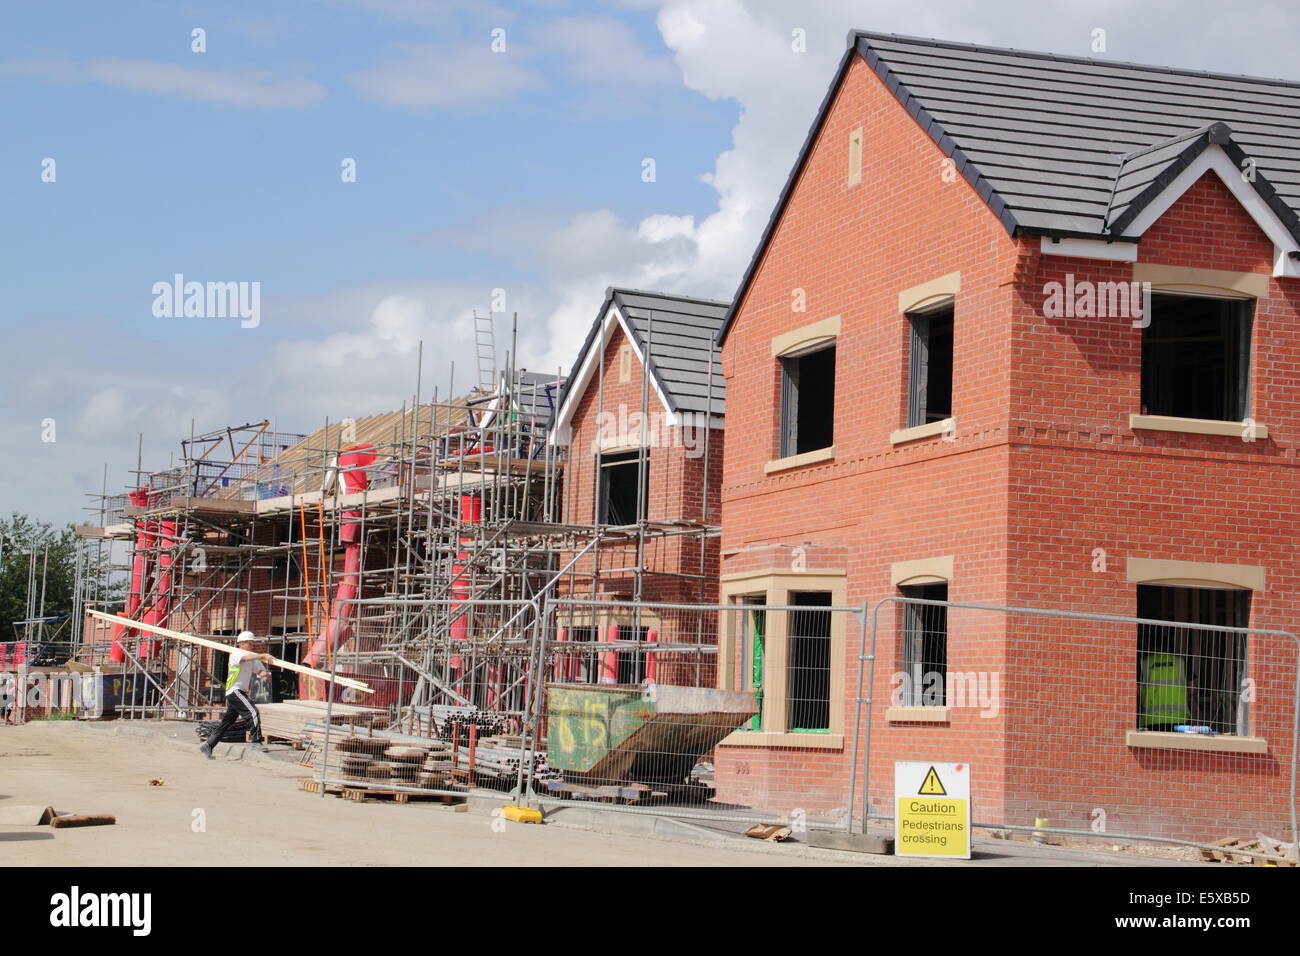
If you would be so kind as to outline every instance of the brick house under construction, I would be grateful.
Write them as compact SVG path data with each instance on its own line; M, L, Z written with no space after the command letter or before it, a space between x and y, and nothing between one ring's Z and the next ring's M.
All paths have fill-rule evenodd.
M860 605L891 597L1089 612L1186 624L1165 628L927 605L883 605L873 667L869 798L877 809L891 805L894 759L971 761L977 806L986 819L1029 825L1045 811L1056 825L1086 829L1103 809L1113 830L1210 839L1251 828L1286 834L1296 679L1295 643L1286 637L1195 629L1225 625L1294 630L1299 602L1296 541L1300 431L1300 112L1295 84L854 32L719 337L728 389L727 454L723 463L722 599L756 611L722 641L721 686L762 692L762 717L717 748L719 796L742 803L809 808L850 788L860 632L850 616L808 625L761 613L761 604ZM1214 733L1178 733L1142 718L1141 661L1159 639L1185 663L1191 699L1181 721ZM954 672L1000 677L1001 705L983 710L944 697ZM939 674L929 695L906 679L922 670Z
M711 614L638 607L642 603L701 604L716 601L718 565L718 495L724 446L725 387L715 340L727 311L728 303L611 287L576 357L556 415L555 441L569 447L565 468L564 521L601 527L605 544L578 566L583 575L563 592L568 598L622 603L625 607L563 611L559 625L559 640L631 640L713 644L717 625ZM712 657L687 656L662 669L654 654L606 651L603 655L574 655L556 676L571 681L638 684L647 679L668 684L712 685Z

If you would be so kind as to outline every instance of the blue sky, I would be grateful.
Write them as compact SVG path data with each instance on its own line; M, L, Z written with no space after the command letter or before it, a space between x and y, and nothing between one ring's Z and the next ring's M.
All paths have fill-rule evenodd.
M11 453L0 460L0 507L59 522L81 519L82 492L97 490L105 462L113 489L124 486L142 432L147 466L165 467L183 435L267 417L290 431L398 407L415 388L417 342L425 341L425 382L444 382L453 359L466 383L472 362L470 313L501 287L521 319L521 364L548 371L570 359L611 282L726 298L734 290L852 27L1089 55L1094 28L1107 30L1107 58L1293 78L1297 15L1283 2L1030 3L769 2L734 0L454 3L437 0L336 0L133 2L49 0L0 9L0 198L0 292L4 293L0 436ZM156 318L151 287L178 272L193 280L260 282L261 324L243 329L237 319ZM341 182L340 163L355 158L358 182ZM194 28L205 30L206 53L191 50ZM40 179L45 158L56 161L56 181ZM641 180L646 157L657 164L654 183ZM56 441L41 441L45 419L55 421ZM794 30L806 35L806 50L793 50ZM503 29L505 51L490 48Z
M15 184L13 215L35 227L34 235L9 235L19 262L19 288L44 288L51 272L36 264L76 258L83 287L63 304L82 310L103 308L103 294L122 295L123 319L140 282L192 261L191 272L261 277L268 294L313 294L379 274L428 275L433 268L500 281L518 277L488 255L467 253L449 242L432 253L428 235L478 218L488 207L536 204L557 209L579 205L594 193L620 215L637 218L667 206L705 211L712 196L698 178L726 143L737 104L711 102L683 88L628 89L610 100L566 69L566 53L545 48L532 36L555 27L558 17L453 13L430 20L377 16L361 4L77 4L66 19L37 4L5 26L0 58L48 63L50 72L10 67L3 100L16 138L5 137L0 174ZM489 80L517 93L458 97L451 91L445 108L392 108L358 88L359 75L426 43L433 58L441 47L473 51L489 72L497 61L521 60L519 81ZM165 92L161 77L151 89L131 90L119 82L72 79L97 59L168 64L189 71L235 75L265 71L256 100L240 105ZM653 47L658 39L652 12L633 11L618 19L628 41ZM640 159L654 151L667 151L656 190L636 190ZM61 177L52 190L29 173L34 152L57 158ZM346 189L339 176L343 156L358 160L358 183ZM207 31L207 53L192 53L190 32L197 24ZM506 29L506 53L490 54L490 29ZM296 81L304 88L279 106L278 89ZM660 42L651 55L666 72L673 67Z
M710 102L683 87L627 88L609 100L565 69L565 51L549 52L531 38L560 18L456 13L428 19L377 15L363 5L301 3L139 4L77 4L64 19L37 5L6 25L0 56L11 64L2 92L11 131L0 148L0 175L11 184L9 214L30 228L6 233L4 251L14 270L16 305L35 314L100 314L125 333L151 334L139 290L178 270L197 278L257 278L266 297L317 295L378 276L452 275L481 280L489 287L524 278L529 272L495 255L438 239L495 208L519 206L564 211L594 196L620 216L636 219L662 208L707 210L711 192L698 178L726 143L737 104ZM393 108L358 88L360 75L427 42L431 59L445 49L472 51L488 73L497 61L520 60L518 80L490 79L481 94L427 108ZM118 81L79 78L106 59L124 76L131 62L165 64L200 74L245 75L266 71L247 103L216 102L169 91L161 76L142 90ZM628 42L656 41L652 13L636 10L618 20ZM209 329L193 323L154 329L177 343L210 341ZM666 154L654 189L638 189L641 158L657 151ZM34 156L55 158L59 180L53 187L31 174ZM207 32L207 53L191 52L191 30L199 25ZM339 181L343 157L358 161L356 184ZM506 29L506 52L490 53L490 29ZM48 290L72 274L77 280L51 303ZM661 45L649 57L667 72L672 65Z

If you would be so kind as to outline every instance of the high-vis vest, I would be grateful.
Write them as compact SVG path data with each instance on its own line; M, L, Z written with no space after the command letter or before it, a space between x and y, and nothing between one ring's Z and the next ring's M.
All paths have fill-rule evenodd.
M233 655L229 658L230 662L225 687L225 693L229 694L237 681L241 669L240 665L250 659L251 652L241 657L238 664L234 663Z
M1177 655L1166 653L1153 653L1144 657L1141 672L1141 703L1140 726L1190 723L1190 714L1186 674L1182 658Z

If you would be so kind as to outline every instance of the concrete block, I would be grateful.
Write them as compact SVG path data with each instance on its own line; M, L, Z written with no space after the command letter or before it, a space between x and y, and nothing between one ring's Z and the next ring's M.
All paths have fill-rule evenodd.
M822 848L876 854L889 854L893 852L894 841L892 837L879 834L848 833L840 831L826 831L810 830L805 841L810 846Z

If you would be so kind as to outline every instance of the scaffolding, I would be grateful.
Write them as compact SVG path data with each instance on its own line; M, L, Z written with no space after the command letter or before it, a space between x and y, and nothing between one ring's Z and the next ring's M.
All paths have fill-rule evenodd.
M326 423L312 433L287 433L262 420L188 436L170 468L151 472L138 463L127 490L91 496L96 523L77 528L95 568L109 567L122 578L125 617L219 640L252 629L277 656L364 680L377 691L371 699L335 698L385 708L390 728L433 734L457 720L519 733L551 664L532 658L542 615L549 599L621 600L618 615L570 614L561 627L586 634L590 652L610 652L605 621L623 621L634 639L616 641L624 673L588 674L592 680L641 680L656 636L641 617L651 579L673 580L711 600L716 580L706 557L719 532L705 512L668 521L639 520L618 526L574 522L564 490L565 451L551 434L564 378L514 368L510 352L500 372L484 347L478 363L479 383L458 397L453 366L444 394L423 398L418 370L415 391L398 412ZM117 717L203 718L223 706L226 655L86 620L78 612L73 656L79 663L124 676L109 707ZM320 682L277 675L274 699L321 699L334 692ZM692 635L697 681L711 681L713 642L707 633ZM107 609L105 581L88 579L78 585L78 608ZM476 320L476 335L486 343L490 324ZM126 556L118 565L104 559L105 552Z

